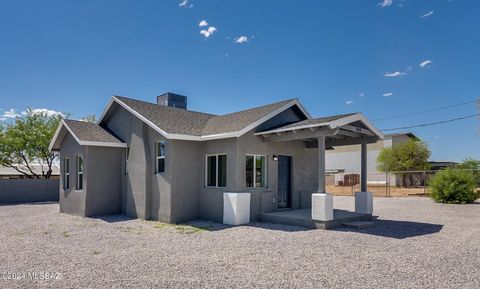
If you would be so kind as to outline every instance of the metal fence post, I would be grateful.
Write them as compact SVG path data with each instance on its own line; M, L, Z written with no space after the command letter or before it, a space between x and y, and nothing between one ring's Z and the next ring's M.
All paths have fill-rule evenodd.
M426 180L427 182L426 177L426 170L424 167L423 178L424 176L423 182L424 180L423 184L424 190L424 195L427 195L427 191L426 190L427 187Z
M385 183L385 197L389 196L388 195L388 172L386 172L385 175L386 176Z

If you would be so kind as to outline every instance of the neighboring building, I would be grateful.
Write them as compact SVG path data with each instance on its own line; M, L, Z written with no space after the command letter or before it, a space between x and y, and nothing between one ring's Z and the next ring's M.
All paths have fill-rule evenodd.
M250 219L256 221L260 213L269 212L282 208L298 209L311 207L313 194L326 196L325 191L325 147L359 144L365 149L367 143L376 142L384 136L362 114L358 113L319 118L312 118L297 99L286 100L250 109L224 115L215 115L187 110L186 97L169 93L159 96L156 104L113 95L97 124L68 120L61 121L49 148L60 152L61 171L60 192L60 212L85 216L124 213L132 217L176 223L199 218L222 222L225 192L250 192ZM321 208L326 220L333 218L333 208Z
M351 185L352 183L346 183L345 176L355 175L359 175L361 170L360 155L361 152L359 146L352 145L348 146L337 147L326 152L326 166L327 174L331 175L331 177L327 178L329 181L328 185ZM411 139L416 140L420 139L410 132L406 132L404 133L386 134L383 140L367 145L368 154L367 173L367 181L369 185L385 185L387 179L386 174L377 170L377 158L380 152L383 148L390 147L403 142L407 141ZM389 182L396 185L397 181L394 175L389 176Z
M453 168L459 164L458 162L446 161L429 161L430 169L432 171L436 171L448 168Z
M0 167L0 179L25 179L29 178L29 177L22 173L21 173L14 169L9 167ZM31 164L30 166L33 172L41 176L43 171L47 168L38 164ZM60 175L60 170L58 165L53 165L52 168L52 173L50 177L52 179L58 179ZM28 172L28 168L23 165L19 165L19 169L23 171Z

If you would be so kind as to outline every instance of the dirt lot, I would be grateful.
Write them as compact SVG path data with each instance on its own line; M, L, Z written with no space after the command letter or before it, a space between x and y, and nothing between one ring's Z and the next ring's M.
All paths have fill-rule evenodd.
M36 204L0 206L0 288L227 288L480 288L480 204L466 205L449 205L437 204L426 198L400 198L374 198L374 211L380 218L373 227L361 230L341 229L329 231L319 230L307 230L297 227L259 223L238 227L229 227L214 223L200 221L178 226L149 221L133 220L120 215L97 219L76 217L58 213L58 204ZM353 197L334 197L335 208L353 209ZM45 272L49 273L49 279L45 280Z
M420 188L412 188L391 186L389 187L379 185L375 186L368 185L368 191L373 193L375 197L395 197L418 196L425 196L428 192L428 188L418 187ZM327 192L335 195L344 196L350 196L354 195L354 192L360 191L360 185L353 186L338 186L330 185L326 187Z

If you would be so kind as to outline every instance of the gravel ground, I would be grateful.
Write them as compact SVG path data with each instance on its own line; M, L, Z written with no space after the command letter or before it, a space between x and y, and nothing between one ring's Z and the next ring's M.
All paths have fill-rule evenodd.
M379 218L374 227L361 230L340 229L328 231L262 223L239 227L227 227L214 223L198 221L186 226L173 226L155 222L132 220L120 215L99 219L82 218L58 213L58 203L0 206L0 274L37 272L38 279L42 272L58 273L58 279L33 280L26 277L19 280L6 280L0 275L0 288L171 288L227 288L416 288L480 288L480 204L466 205L448 205L436 204L425 198L405 198L375 198L374 209ZM335 208L353 209L353 199L349 197L335 197Z

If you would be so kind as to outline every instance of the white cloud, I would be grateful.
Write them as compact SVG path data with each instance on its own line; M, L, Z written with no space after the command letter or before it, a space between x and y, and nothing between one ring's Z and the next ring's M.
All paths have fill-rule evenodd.
M389 93L384 93L383 96L388 97L388 96L392 96L393 94L393 92L387 92Z
M353 100L349 100L345 102L347 103L345 104L350 105L354 103L354 101Z
M208 29L204 29L200 31L200 34L204 35L205 38L207 38L211 36L211 35L217 31L217 30L214 26L210 26L209 28L208 26Z
M198 27L201 27L208 26L208 22L205 20L201 20L203 21L200 21L198 25L200 26Z
M407 72L411 71L412 70L412 66L408 66L405 70Z
M397 77L402 76L407 74L404 72L396 71L394 72L390 72L390 73L388 72L383 75L386 77Z
M14 108L11 108L11 109L4 111L3 115L0 117L5 118L15 118L20 116L20 114L18 114Z
M180 7L187 8L192 8L194 5L190 3L189 4L189 0L182 0L179 4Z
M387 7L393 4L393 0L384 0L377 5L380 6L383 8L383 7Z
M235 43L239 43L240 44L248 41L248 37L247 36L243 36L243 35L235 39Z
M430 11L420 16L421 18L425 18L430 16L434 14L434 11Z
M426 60L424 61L419 64L420 66L420 67L424 68L429 65L433 63L434 62L430 60Z
M358 94L359 97L363 97L365 94L366 93L362 92Z
M35 109L31 109L30 113L33 114L40 114L48 116L49 116L59 115L63 117L66 116L62 113L54 110L50 110L45 108L37 108ZM25 111L22 111L22 115L25 115L29 112Z

